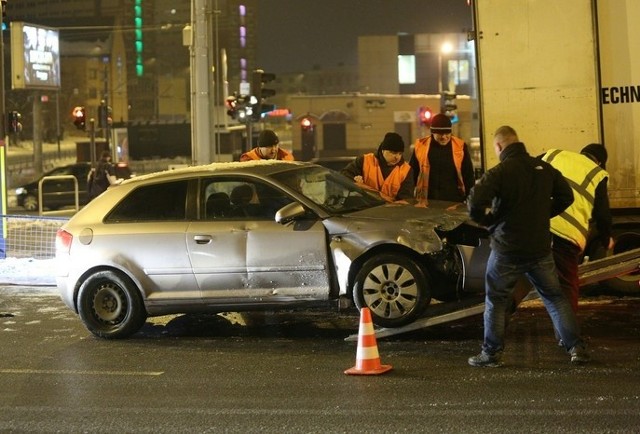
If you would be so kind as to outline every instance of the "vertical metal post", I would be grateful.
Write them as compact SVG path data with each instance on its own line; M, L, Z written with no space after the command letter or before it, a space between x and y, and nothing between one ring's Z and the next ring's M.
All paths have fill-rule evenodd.
M33 121L33 161L34 169L38 175L43 172L43 141L42 126L43 126L42 113L41 93L35 90L32 95L33 99L32 109Z
M5 94L4 71L4 32L2 32L6 4L6 0L2 0L0 4L1 11L0 20L0 114L2 117L2 122L0 122L0 144L3 148L7 142L6 131L6 126L7 118L5 110Z
M218 7L218 0L215 0L213 13L214 17L214 36L215 42L213 52L213 57L215 60L214 74L213 105L213 127L215 132L214 137L214 153L215 157L214 161L220 161L221 145L221 137L220 130L222 122L219 120L221 112L218 108L224 100L221 94L221 79L220 59L219 36L219 16L221 12Z
M95 167L96 162L97 158L96 153L96 149L95 145L96 143L95 138L96 132L95 123L95 119L90 117L89 122L90 144L90 153L91 167Z
M103 86L104 86L103 93L104 107L101 116L101 121L103 128L104 136L106 143L106 148L109 149L110 147L110 129L108 123L109 113L108 115L109 99L109 88L108 84L110 60L109 56L103 56L104 69ZM117 161L116 157L116 153L112 151L114 161Z
M193 144L192 142L192 159L195 164L207 164L212 162L211 153L211 137L210 95L210 62L207 36L211 33L207 32L208 24L208 18L211 14L208 10L208 0L192 0L192 30L191 53L193 61L191 71L192 86L191 124Z
M61 145L60 140L61 142L60 123L60 105L59 101L60 95L60 89L59 87L56 91L56 136L57 144L58 158L61 158Z
M6 4L6 0L2 0L0 4L0 96L0 115L2 118L0 121L0 213L3 217L2 218L0 232L0 259L6 258L7 221L4 217L7 212L7 193L6 170L6 145L7 141L6 132L6 126L7 118L5 110L4 79L4 35L2 31L2 25L4 18L4 12Z

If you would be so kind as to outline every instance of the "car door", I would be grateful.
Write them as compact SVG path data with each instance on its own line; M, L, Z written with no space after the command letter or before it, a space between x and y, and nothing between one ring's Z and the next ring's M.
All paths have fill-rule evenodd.
M275 213L280 204L291 202L291 198L271 187L250 180L235 178L211 179L204 182L201 197L201 220L191 223L187 233L187 242L194 273L206 303L232 303L236 304L279 303L295 300L324 300L328 298L329 283L325 229L320 222L312 220L304 224L281 225L275 222ZM254 193L248 204L228 201L222 196L235 197L234 190L248 185ZM258 192L262 193L262 203Z

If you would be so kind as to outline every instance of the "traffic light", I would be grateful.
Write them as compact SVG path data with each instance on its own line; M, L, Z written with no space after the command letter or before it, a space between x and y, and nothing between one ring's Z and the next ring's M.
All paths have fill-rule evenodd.
M73 118L74 118L73 122L77 129L81 130L85 130L86 124L86 112L85 107L82 106L78 106L73 109L72 114Z
M311 120L307 117L306 117L301 120L301 127L303 131L307 131L313 129L313 124Z
M457 107L456 98L457 96L455 92L446 91L441 94L441 112L446 115L453 120L454 118L457 119Z
M225 103L227 110L227 115L241 123L252 122L253 105L255 104L255 99L253 96L241 95L234 94L226 98Z
M316 147L316 143L315 126L312 121L309 117L304 117L300 120L301 134L302 156L303 160L309 160L315 156L317 150Z
M18 133L22 131L22 125L20 121L21 119L21 114L16 111L10 111L7 115L7 129L9 133Z
M276 76L274 73L267 73L260 69L253 70L251 89L251 93L256 98L256 102L252 106L251 120L255 121L259 121L263 113L265 113L275 110L275 104L266 104L265 99L274 96L277 92L273 89L264 87L264 85L269 83L275 80Z
M230 116L233 120L237 119L238 114L237 99L235 95L230 95L232 96L227 97L225 101L225 105L227 109L227 115Z
M105 128L105 122L106 126L110 127L113 123L112 118L112 110L111 106L105 105L104 101L98 108L99 113L98 114L98 126L101 128Z
M432 110L428 107L425 107L421 106L418 110L418 120L420 124L420 125L428 127L431 125L433 114Z

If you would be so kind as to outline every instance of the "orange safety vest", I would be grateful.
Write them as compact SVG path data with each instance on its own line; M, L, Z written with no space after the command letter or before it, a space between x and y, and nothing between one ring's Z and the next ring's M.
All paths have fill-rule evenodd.
M251 150L241 155L240 160L242 162L250 161L255 160L259 160L263 159L258 152L258 147ZM275 159L277 160L294 161L293 155L287 151L283 149L279 148Z
M394 202L402 183L406 178L412 166L405 162L395 166L386 179L384 179L380 168L379 161L374 153L364 154L363 169L363 179L365 184L378 191L383 199L389 202Z
M414 153L419 165L420 169L416 185L416 197L419 201L428 202L428 189L430 166L428 157L432 136L428 136L417 140L414 146ZM466 193L462 172L462 163L464 156L464 141L458 137L452 136L451 139L453 155L453 161L456 169L458 181L458 188L464 196Z

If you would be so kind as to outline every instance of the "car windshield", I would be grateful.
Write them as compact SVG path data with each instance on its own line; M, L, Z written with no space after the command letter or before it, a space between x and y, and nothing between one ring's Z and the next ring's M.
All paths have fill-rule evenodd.
M331 214L343 214L386 204L376 193L360 188L345 176L322 167L314 166L305 166L277 173L272 176L275 180L302 194Z

